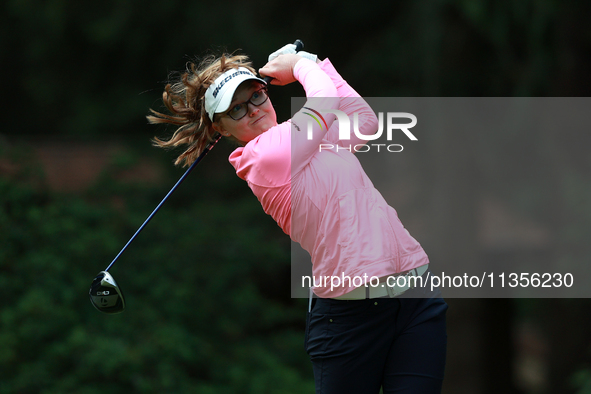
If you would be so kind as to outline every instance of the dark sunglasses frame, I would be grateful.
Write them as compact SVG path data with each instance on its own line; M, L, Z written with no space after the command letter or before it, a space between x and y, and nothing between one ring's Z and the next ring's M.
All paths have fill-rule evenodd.
M231 109L223 114L228 116L232 119L236 121L237 121L245 117L248 113L248 105L249 103L256 107L257 107L265 103L269 98L268 91L267 87L262 87L262 88L255 91L247 101L233 105L232 108L236 107L238 105L245 105L247 109L245 113L241 116L237 118L234 118L231 114L232 109ZM252 98L256 93L260 93L263 92L265 96L264 100L258 104L253 103Z

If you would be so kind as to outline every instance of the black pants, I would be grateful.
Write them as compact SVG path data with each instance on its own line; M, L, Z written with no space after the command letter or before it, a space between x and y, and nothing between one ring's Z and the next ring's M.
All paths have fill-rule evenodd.
M447 341L446 326L447 305L437 290L430 295L428 290L417 288L406 292L403 298L385 298L358 300L315 299L307 320L305 347L312 361L317 394L337 394L377 394L382 386L384 394L395 393L440 393L444 374Z

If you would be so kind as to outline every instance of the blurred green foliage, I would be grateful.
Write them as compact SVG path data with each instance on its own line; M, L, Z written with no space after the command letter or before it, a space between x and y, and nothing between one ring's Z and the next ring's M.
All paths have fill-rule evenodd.
M587 369L582 369L574 374L571 379L572 386L577 389L576 394L591 394L591 367L587 366Z
M12 177L0 177L0 297L3 301L0 311L0 389L1 393L167 393L299 393L313 391L309 362L302 348L306 304L289 298L289 240L270 218L266 218L255 198L246 194L214 198L206 192L211 186L207 179L194 174L187 181L187 188L172 197L110 270L122 288L127 300L127 309L121 315L103 315L91 306L86 293L96 272L104 269L164 195L163 188L116 181L113 174L127 167L119 159L92 189L80 196L53 193L42 187L34 172L22 172Z
M160 106L159 99L169 72L183 70L186 62L210 51L239 51L249 55L257 68L263 66L270 52L297 38L303 39L307 50L329 58L363 96L587 96L591 82L585 64L589 59L590 39L586 23L591 7L588 3L572 0L532 0L513 2L452 0L404 2L374 1L360 5L347 1L305 1L287 9L280 3L264 0L254 6L239 2L219 3L182 0L79 3L60 0L6 0L0 6L0 54L3 60L4 88L11 94L2 107L6 114L19 115L5 118L3 133L77 136L83 138L108 138L124 133L143 133L147 108ZM272 92L281 120L289 117L289 97L303 94L299 87L288 87Z

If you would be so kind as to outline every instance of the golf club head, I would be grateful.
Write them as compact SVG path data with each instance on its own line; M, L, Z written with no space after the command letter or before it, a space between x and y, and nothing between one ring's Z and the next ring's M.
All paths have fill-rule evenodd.
M125 308L125 301L121 290L112 276L106 271L101 271L94 279L91 285L89 293L90 299L95 308L101 312L111 314L121 313Z

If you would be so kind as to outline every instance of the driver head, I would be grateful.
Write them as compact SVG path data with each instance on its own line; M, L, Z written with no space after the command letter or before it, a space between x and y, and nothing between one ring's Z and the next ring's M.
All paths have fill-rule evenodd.
M106 271L101 271L94 279L91 285L89 293L90 299L95 308L102 312L111 314L120 313L125 309L125 303L122 291L118 286L113 277Z

